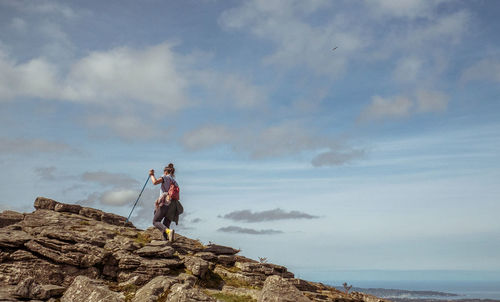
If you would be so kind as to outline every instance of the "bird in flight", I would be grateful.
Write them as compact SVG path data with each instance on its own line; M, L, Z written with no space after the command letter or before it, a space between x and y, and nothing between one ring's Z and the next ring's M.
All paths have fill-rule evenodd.
M333 51L337 49L339 47L335 47L331 50Z

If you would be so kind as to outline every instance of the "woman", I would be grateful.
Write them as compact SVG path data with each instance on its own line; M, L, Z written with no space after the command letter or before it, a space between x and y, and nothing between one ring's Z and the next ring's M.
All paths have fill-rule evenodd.
M169 195L169 190L172 185L178 188L178 185L175 179L175 170L174 166L171 162L167 167L164 168L164 175L157 179L154 174L153 168L149 173L153 184L156 185L161 184L160 196L155 203L155 209L153 221L153 225L161 231L164 238L169 241L174 241L175 237L175 231L169 228L173 220L178 225L178 217L184 211L178 199L171 198Z

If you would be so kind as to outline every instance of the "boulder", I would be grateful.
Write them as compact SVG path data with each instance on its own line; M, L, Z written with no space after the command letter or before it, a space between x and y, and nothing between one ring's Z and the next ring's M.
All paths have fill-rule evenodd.
M263 274L267 276L272 275L279 275L285 278L293 278L295 274L288 272L286 267L269 263L247 262L236 262L235 267L239 268L243 272L254 273L258 273Z
M174 284L171 288L166 300L168 302L197 302L195 301L204 302L216 302L217 300L209 296L202 291L198 288L196 288L189 284Z
M16 301L20 301L12 295L15 290L15 287L2 284L2 286L0 286L0 301L5 302Z
M24 219L24 215L20 213L13 211L11 211L7 210L0 213L0 228L2 228L16 223L23 220Z
M198 257L190 256L184 256L183 260L184 264L188 270L190 270L193 274L194 275L201 278L204 278L207 272L209 267L209 263L206 261Z
M79 214L86 217L96 220L100 221L101 220L101 216L105 213L104 212L100 210L87 207L82 207L80 210Z
M81 210L82 206L75 204L71 204L57 203L56 205L55 203L54 210L57 212L65 212L79 214L80 210Z
M232 266L234 265L236 261L236 257L233 255L218 255L217 258L217 262L226 266Z
M158 276L153 279L137 291L134 298L133 297L132 302L154 302L158 301L159 297L167 291L175 283L179 281L174 278L166 276Z
M238 283L253 287L262 287L266 278L265 274L238 271L234 272L234 271L220 265L217 265L213 271L217 274L221 276L225 280L234 280Z
M6 228L2 228L1 230L0 228L0 247L12 248L16 248L21 247L27 242L31 240L32 238L29 234L23 231L14 230L10 230Z
M210 262L214 261L214 263L218 259L216 255L210 252L199 252L194 255L194 256L198 257L206 261L210 261Z
M9 255L9 259L13 261L29 261L36 260L37 258L36 256L29 252L24 250L16 250L16 251Z
M36 283L34 278L31 277L24 280L17 285L15 289L14 296L15 296L22 299L34 299L38 297L41 292L41 286L37 283Z
M35 209L39 209L54 210L56 205L59 204L57 201L47 198L43 197L37 197L34 203L34 205Z
M125 218L125 217L110 213L103 212L103 213L100 220L109 224L120 226L126 226L133 227L133 224Z
M200 241L191 239L183 236L176 233L175 236L175 240L171 245L175 250L181 254L191 254L199 252L203 250L204 248L203 244ZM157 238L158 240L162 240L162 236L161 233L156 230L152 229L148 229L148 232L152 232Z
M66 289L65 287L55 285L51 284L45 284L41 285L41 292L39 297L38 298L42 300L45 300L54 297L58 297L62 296Z
M66 288L60 286L49 284L41 284L37 283L33 277L29 277L18 284L16 287L13 295L18 298L23 299L35 299L46 300L52 297L58 297L62 295Z
M359 300L365 302L383 302L384 300L375 296L363 293L357 292L353 292L349 295L351 299Z
M173 256L175 252L174 248L170 246L168 246L169 243L165 241L154 241L135 251L135 253L143 257L169 258Z
M83 302L99 302L103 301L112 302L122 302L126 300L123 294L111 291L103 282L98 280L94 280L84 276L79 276L74 279L73 283L69 286L60 300L62 302L72 302L76 301Z
M311 300L305 296L294 286L286 279L279 276L274 275L268 277L265 282L260 294L258 298L258 302L311 302Z
M232 255L236 254L241 250L234 249L230 247L220 245L210 244L212 245L208 245L205 249L204 247L203 252L210 252L217 255Z
M288 281L298 289L301 291L316 292L318 291L318 285L317 287L314 283L310 282L301 279L297 279L293 278L295 279L289 279Z

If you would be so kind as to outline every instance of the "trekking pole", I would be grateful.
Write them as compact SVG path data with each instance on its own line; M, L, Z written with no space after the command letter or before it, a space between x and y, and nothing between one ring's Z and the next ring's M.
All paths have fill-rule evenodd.
M150 178L150 175L148 175L146 182L145 182L143 187L136 201L135 202L133 207L125 223L127 223L129 221L130 217L138 202L144 190L146 185L148 182Z

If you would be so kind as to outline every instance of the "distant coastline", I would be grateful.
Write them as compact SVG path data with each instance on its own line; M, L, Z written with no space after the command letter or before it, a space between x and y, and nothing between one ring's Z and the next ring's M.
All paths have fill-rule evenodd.
M399 289L377 288L370 288L354 287L350 290L365 293L396 302L444 302L448 301L453 302L500 302L500 299L481 298L473 297L467 295L448 292L444 292L431 290L407 290ZM332 285L336 288L343 291L344 287L337 285Z
M418 298L414 299L408 298L394 298L389 300L396 302L443 302L447 301L456 302L500 302L500 300L490 299L439 299L424 299Z
M453 293L435 291L405 290L397 289L375 288L367 288L353 287L350 291L356 291L365 293L373 295L380 297L391 299L399 298L408 299L420 299L424 297L430 297L428 298L437 297L460 297L461 295ZM334 287L340 290L343 290L343 287L339 286ZM441 301L443 299L438 299Z

